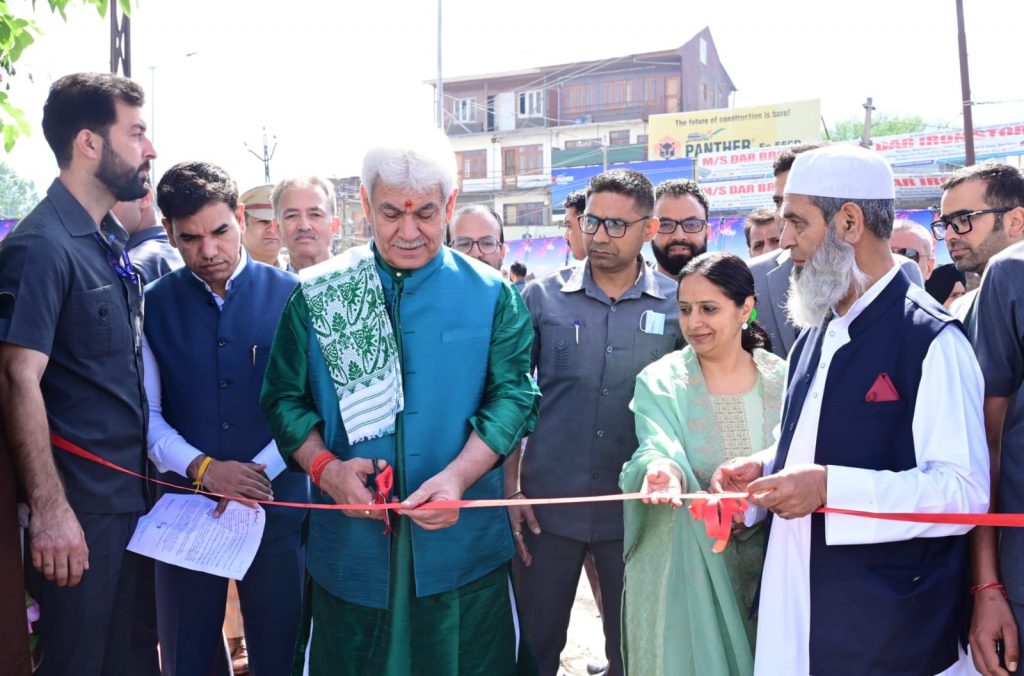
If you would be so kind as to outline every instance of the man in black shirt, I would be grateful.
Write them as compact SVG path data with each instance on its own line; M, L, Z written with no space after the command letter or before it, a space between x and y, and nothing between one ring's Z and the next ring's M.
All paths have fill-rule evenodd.
M122 467L142 474L146 455L146 422L140 346L141 284L125 251L128 235L109 213L115 202L142 197L151 161L156 156L141 116L144 92L131 80L108 74L73 74L53 83L43 113L43 131L61 170L42 201L0 244L0 397L5 435L30 507L28 587L44 610L39 627L47 652L38 674L121 674L132 670L126 657L134 608L137 559L125 549L145 504L142 481L56 448L71 443Z

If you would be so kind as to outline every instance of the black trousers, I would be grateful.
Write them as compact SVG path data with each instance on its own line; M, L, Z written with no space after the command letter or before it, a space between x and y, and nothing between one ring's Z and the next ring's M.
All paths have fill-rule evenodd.
M554 676L558 673L560 655L565 645L567 632L585 555L588 550L593 554L598 574L603 605L602 620L605 638L605 652L609 665L608 676L621 676L623 672L621 649L621 604L624 569L622 540L586 542L547 533L536 535L523 528L523 537L533 559L531 566L526 567L518 557L514 558L518 599L525 632L536 657L540 676Z
M131 639L133 627L137 621L136 598L138 591L138 570L141 557L126 550L140 514L78 514L78 518L84 532L89 551L89 568L75 587L58 587L32 568L30 554L26 552L28 589L41 605L41 619L38 625L44 651L42 663L35 676L62 676L82 674L101 676L134 676Z
M296 532L274 540L262 542L251 567L237 584L243 620L250 670L253 676L275 676L288 673L292 665L301 614L305 567L304 551L300 533ZM175 676L230 676L232 667L223 649L222 625L224 621L228 582L226 578L157 562L155 568L158 627L160 639L163 673Z

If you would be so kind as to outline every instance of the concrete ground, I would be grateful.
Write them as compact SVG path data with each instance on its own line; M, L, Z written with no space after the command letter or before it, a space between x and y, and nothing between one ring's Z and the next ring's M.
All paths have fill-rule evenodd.
M587 676L587 663L605 663L603 629L586 575L581 573L576 598L571 617L566 645L562 653L560 676Z

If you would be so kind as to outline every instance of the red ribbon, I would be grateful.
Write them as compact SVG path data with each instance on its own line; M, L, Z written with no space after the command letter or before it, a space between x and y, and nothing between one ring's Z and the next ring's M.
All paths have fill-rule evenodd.
M746 496L736 493L710 495L703 493L674 496L692 501L689 510L694 519L704 521L708 536L715 540L712 551L721 552L726 546L730 535L733 515L747 509ZM1000 527L1024 527L1024 514L964 513L886 513L823 507L815 512L903 522ZM597 496L530 499L512 499L444 500L425 503L415 509L452 509L631 501L647 497L639 492ZM220 494L202 490L194 491L217 499L224 498L266 505L299 508L337 510L383 510L410 509L397 502L389 501L393 483L393 474L389 465L375 477L376 491L374 504L316 504L260 500ZM55 433L50 436L54 446L69 453L112 469L141 479L180 490L181 486L148 477L119 466L92 453Z
M708 496L709 497L691 500L689 511L695 520L704 520L706 534L715 541L712 546L713 553L721 553L726 548L731 532L733 514L744 512L747 508L747 501L743 498L720 497Z
M488 499L466 500L440 500L427 502L414 508L423 510L501 507L529 505L576 504L599 502L619 502L638 499L644 496L638 493L593 496L535 499ZM272 506L329 510L364 511L412 509L398 502L391 502L368 504L318 504L263 500L220 494L203 490L190 491L218 499L225 498L233 500ZM94 454L56 434L51 434L51 442L55 447L82 458L126 474L154 483L181 490L182 486L145 476L117 465Z

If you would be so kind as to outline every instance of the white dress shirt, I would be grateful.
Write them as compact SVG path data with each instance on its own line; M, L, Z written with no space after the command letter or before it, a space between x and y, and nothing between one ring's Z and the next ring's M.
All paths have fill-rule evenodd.
M144 385L148 401L150 419L147 439L149 457L161 472L172 471L187 478L187 467L204 452L189 443L165 420L162 414L161 380L159 367L151 348L143 333L142 344L144 371ZM285 469L285 463L279 452L275 440L269 442L250 462L266 465L265 473L271 481ZM232 283L244 268L249 258L243 248L239 263L226 284L225 294L230 293ZM196 276L213 298L219 311L223 307L224 299L218 295L202 280Z
M967 338L953 327L942 330L933 341L924 359L912 427L917 465L914 469L892 472L828 465L827 507L867 511L940 513L987 512L989 501L989 459L982 414L983 382L980 370ZM766 676L780 674L809 675L811 516L794 519L774 518L767 548L760 599L755 674ZM833 355L850 341L849 326L892 280L900 267L894 266L851 306L848 312L831 320L826 328L820 363L814 374L795 429L785 466L814 463L822 397ZM882 543L922 537L942 537L966 533L970 526L907 523L827 513L824 520L827 545ZM975 673L969 660L964 657L943 674ZM760 454L765 461L765 476L773 471L774 446Z

